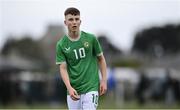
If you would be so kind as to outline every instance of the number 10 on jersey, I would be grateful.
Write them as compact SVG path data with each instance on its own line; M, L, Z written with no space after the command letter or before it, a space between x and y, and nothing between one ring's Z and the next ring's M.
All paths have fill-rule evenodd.
M80 58L84 58L86 56L85 51L85 49L83 48L78 48L80 49L75 49L73 50L75 54L76 59L78 60Z

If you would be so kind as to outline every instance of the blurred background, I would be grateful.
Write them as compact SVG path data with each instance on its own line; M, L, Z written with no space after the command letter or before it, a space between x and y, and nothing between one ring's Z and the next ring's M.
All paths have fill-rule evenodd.
M81 12L81 19L82 21L81 30L93 33L97 36L102 46L107 63L108 69L108 89L107 94L99 98L99 109L112 109L119 108L136 109L155 108L160 109L171 108L180 108L180 21L180 0L95 0L1 0L0 3L0 108L21 108L25 109L38 108L46 109L59 108L66 109L66 88L59 74L59 70L57 65L55 65L55 47L56 43L67 31L64 25L64 12L67 7L77 7Z

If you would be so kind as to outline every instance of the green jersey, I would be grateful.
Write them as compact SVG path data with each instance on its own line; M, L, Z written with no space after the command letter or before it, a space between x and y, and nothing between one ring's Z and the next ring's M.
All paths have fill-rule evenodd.
M56 47L56 64L60 64L64 62L66 62L67 66L67 70L70 80L71 86L80 94L86 93L90 91L98 91L99 87L99 80L98 67L97 56L101 55L102 53L102 49L97 39L94 35L81 31L80 34L80 36L78 40L74 40L70 39L67 35L63 36L63 38L58 41Z

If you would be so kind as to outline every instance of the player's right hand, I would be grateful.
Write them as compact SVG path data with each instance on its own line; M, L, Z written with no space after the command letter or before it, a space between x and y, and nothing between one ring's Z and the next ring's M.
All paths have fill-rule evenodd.
M74 88L71 88L67 91L69 91L69 96L70 94L71 99L75 101L80 99L80 97L77 92Z

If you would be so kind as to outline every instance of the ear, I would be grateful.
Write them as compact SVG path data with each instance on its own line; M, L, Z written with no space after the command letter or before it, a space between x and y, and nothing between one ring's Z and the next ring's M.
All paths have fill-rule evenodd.
M66 20L64 20L64 24L67 25Z
M80 25L82 21L80 19Z

